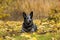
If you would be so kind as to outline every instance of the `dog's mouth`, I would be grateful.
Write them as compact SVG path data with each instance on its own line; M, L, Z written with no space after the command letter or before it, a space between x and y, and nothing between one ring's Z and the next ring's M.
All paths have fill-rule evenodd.
M27 23L28 26L30 23Z
M25 24L29 25L31 24L31 21L30 21Z
M30 23L26 23L26 25L31 25L32 23L31 21Z

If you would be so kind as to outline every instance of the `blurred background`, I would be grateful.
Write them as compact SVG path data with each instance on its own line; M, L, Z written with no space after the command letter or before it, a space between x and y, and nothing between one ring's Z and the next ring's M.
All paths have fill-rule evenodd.
M60 0L0 0L0 40L60 40ZM33 16L34 21L33 19L34 24L38 25L37 26L37 30L38 28L37 32L31 33L33 34L29 33L20 33L22 28L23 20L22 12L23 13L24 11L27 15L30 14L30 13L32 10L34 15Z
M18 20L22 20L23 19L22 16L22 12L26 12L28 15L32 10L34 14L34 16L33 18L35 19L48 18L49 20L52 19L56 19L56 20L60 19L59 17L60 15L60 0L0 0L0 20L6 20L4 21L8 20L12 21L11 20L17 21Z

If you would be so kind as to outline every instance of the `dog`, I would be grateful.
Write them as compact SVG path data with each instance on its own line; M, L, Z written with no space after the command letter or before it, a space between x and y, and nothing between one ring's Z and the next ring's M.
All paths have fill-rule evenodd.
M25 12L23 12L24 23L23 21L23 23L21 32L36 32L37 31L37 27L33 22L33 11L30 11L32 12L28 15L27 16Z

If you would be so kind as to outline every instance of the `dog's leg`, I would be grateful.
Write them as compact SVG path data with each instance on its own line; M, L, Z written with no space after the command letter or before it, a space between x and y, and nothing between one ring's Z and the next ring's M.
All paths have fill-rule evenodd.
M36 32L37 30L37 29L36 25L33 25L33 29L32 27L31 32Z
M34 32L35 31L33 27L31 30L31 32Z
M22 30L20 31L23 33L26 31Z
M23 28L22 27L21 33L24 33L25 32Z

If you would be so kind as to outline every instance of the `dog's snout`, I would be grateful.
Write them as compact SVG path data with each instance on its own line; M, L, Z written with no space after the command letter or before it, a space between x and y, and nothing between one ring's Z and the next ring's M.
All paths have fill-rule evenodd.
M28 21L31 22L31 20Z
M31 21L29 18L28 22L30 23Z

